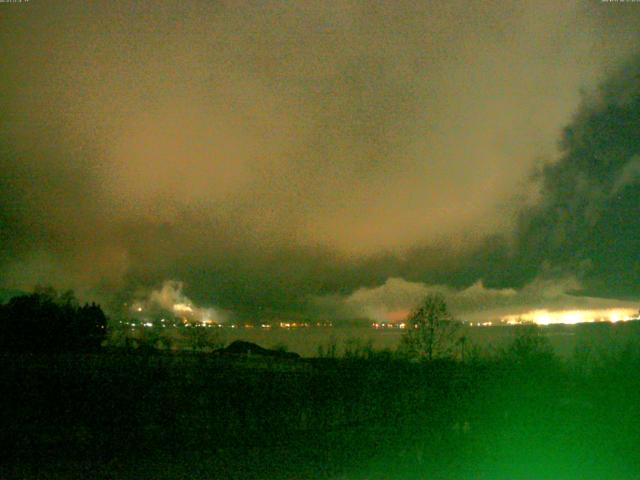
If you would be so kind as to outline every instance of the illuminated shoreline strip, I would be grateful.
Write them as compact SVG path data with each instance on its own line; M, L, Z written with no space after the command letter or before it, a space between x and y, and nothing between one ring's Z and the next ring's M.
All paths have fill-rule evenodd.
M613 309L573 310L567 310L551 311L544 309L534 310L515 315L506 315L501 318L501 322L513 325L523 323L534 323L540 325L563 324L568 324L572 325L580 323L609 322L629 321L638 319L637 310L626 308L615 308Z

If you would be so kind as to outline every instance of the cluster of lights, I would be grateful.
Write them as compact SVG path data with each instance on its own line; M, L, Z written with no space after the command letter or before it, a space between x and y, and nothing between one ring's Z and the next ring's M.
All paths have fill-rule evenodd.
M271 329L275 327L277 328L286 329L307 328L312 326L321 327L331 327L333 326L332 322L316 322L315 324L307 322L288 322L282 321L274 324L270 323L264 323L260 324L260 328L265 329ZM254 328L254 324L245 324L241 326L246 329L250 329ZM230 327L235 328L235 324Z
M280 322L279 325L280 328L286 328L284 329L303 327L308 327L309 325L308 323L304 322Z
M187 299L183 301L176 302L169 305L163 304L157 304L151 301L135 301L130 305L124 302L123 306L126 307L138 317L142 314L160 310L167 310L172 311L174 315L180 319L184 326L208 326L218 323L214 321L215 313L214 309L201 308L197 307ZM144 319L143 324L149 322L148 317Z
M175 319L173 323L167 323L166 319L162 318L159 323L150 321L146 319L138 322L120 321L120 324L133 327L158 327L165 328L168 326L190 328L228 328L232 329L241 328L248 329L261 328L267 330L272 329L274 326L283 329L306 328L311 326L324 327L332 327L332 322L319 322L312 324L305 322L280 322L275 325L268 323L264 323L257 325L247 323L238 325L234 323L226 324L216 323L210 320L205 320L198 322L189 321L185 316L179 319ZM404 328L405 325L392 327L390 323L388 327L385 323L384 328Z
M392 322L376 322L372 323L372 328L377 329L405 329L406 327L406 323L402 322L398 323Z
M469 323L470 326L475 327L489 327L493 325L493 322L489 321L484 321L486 322L482 322L472 323L474 322Z

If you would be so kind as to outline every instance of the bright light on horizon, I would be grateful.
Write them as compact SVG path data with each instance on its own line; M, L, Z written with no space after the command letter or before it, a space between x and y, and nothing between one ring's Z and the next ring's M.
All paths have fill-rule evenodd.
M532 322L539 325L562 324L567 324L590 323L600 321L606 321L613 322L633 320L638 318L636 310L627 308L616 308L614 309L569 310L550 311L545 309L532 310L521 314L502 316L501 321L505 323L512 324L527 323Z

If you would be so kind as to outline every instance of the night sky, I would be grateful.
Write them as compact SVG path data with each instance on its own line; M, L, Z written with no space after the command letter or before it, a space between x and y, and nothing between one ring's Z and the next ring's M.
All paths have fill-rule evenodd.
M29 290L37 283L75 289L79 296L109 304L132 298L155 298L171 289L230 318L314 317L380 319L399 317L428 291L444 292L458 316L472 320L542 309L556 310L638 308L640 301L640 4L591 1L401 1L161 1L97 2L91 1L0 3L0 289Z

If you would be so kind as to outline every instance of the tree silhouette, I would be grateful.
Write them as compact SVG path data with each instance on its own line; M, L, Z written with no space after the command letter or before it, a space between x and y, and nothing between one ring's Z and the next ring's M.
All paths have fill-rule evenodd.
M453 317L449 311L443 296L439 294L428 294L412 313L407 321L407 330L402 338L401 349L410 356L429 360L450 355L454 348L459 335L460 324Z
M106 317L101 308L94 303L80 306L71 290L59 295L51 288L36 287L35 293L13 297L6 305L0 305L0 351L23 352L93 351L99 348L106 335Z

